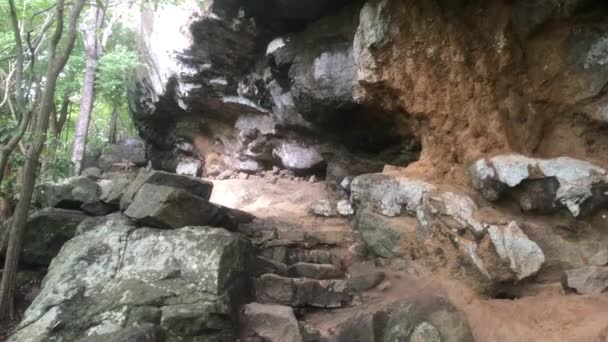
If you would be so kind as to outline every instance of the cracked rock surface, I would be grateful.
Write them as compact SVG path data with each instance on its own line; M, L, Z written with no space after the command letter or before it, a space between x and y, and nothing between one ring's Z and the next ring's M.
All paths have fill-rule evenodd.
M163 328L167 332L169 341L199 338L229 338L234 334L231 308L238 300L237 296L248 249L248 241L223 229L204 227L188 227L172 230L160 230L149 228L139 228L119 220L110 219L94 229L84 233L69 241L51 264L41 292L29 308L11 341L73 341L97 338L110 338L126 334L131 330L146 324Z

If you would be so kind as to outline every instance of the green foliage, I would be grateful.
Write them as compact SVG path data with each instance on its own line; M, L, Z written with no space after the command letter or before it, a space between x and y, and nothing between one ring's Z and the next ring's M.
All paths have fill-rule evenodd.
M47 148L44 151L43 160L47 161L43 166L39 174L39 181L45 182L46 181L56 181L68 177L72 168L72 164L69 152L69 146L64 142L61 139L49 136L46 143Z
M17 125L13 119L11 118L7 116L8 117L0 117L0 142L3 142L8 140L14 136L17 132Z
M118 105L125 100L127 91L128 81L127 76L132 68L138 64L138 56L136 52L124 46L118 46L112 51L105 54L100 61L98 68L96 87L102 101L106 101L113 105Z

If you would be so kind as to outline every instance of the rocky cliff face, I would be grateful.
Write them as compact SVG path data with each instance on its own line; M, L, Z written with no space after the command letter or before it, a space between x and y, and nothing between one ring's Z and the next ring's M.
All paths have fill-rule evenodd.
M434 1L366 1L312 2L302 6L291 1L215 1L198 11L189 6L173 9L183 16L147 13L143 19L144 56L148 56L149 66L140 75L131 100L133 113L157 166L172 171L185 156L206 160L205 171L211 175L227 168L253 173L276 166L293 167L286 157L309 159L293 169L311 169L317 161L329 177L377 170L386 164L404 167L417 160L408 170L432 178L467 183L465 169L478 158L509 151L541 157L567 156L606 162L606 88L606 5L591 1ZM150 45L158 35L167 38L159 47ZM318 159L306 157L318 153Z

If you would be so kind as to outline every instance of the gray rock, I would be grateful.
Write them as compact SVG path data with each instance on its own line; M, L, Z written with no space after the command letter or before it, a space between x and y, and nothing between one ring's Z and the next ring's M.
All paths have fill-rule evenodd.
M179 175L194 177L198 177L202 175L203 167L201 162L199 159L191 158L184 158L177 164L175 172L178 176Z
M385 258L394 258L401 255L401 243L402 233L393 227L388 220L366 209L361 209L358 213L353 226L355 230L359 231L363 240L366 244L369 250L378 256Z
M101 190L98 184L90 178L81 176L77 177L69 178L57 183L44 183L36 187L34 198L35 203L44 208L78 209L81 205L86 203L90 204L100 201Z
M504 225L490 224L478 219L476 215L478 208L470 197L450 192L434 192L427 194L417 212L417 216L419 235L422 240L431 239L437 239L437 234L455 242L457 248L456 252L464 254L483 276L486 280L497 281L511 281L520 280L535 274L539 271L545 260L544 253L534 241L530 240L514 220ZM487 245L480 242L485 237L489 237L491 243ZM455 247L450 243L444 246L448 251Z
M119 206L121 198L127 190L130 183L130 180L126 178L117 178L113 179L103 179L98 181L101 191L100 200L105 203L113 205L117 207Z
M178 175L160 171L151 171L141 170L133 181L129 185L121 199L120 204L121 210L126 210L133 201L137 192L144 184L148 184L172 187L173 188L180 189L200 198L208 201L211 195L213 184L194 177Z
M315 342L320 341L322 340L322 336L320 331L311 325L304 321L299 321L300 333L304 342Z
M290 170L301 172L313 170L321 166L324 162L323 156L313 147L307 147L292 143L283 143L278 148L273 151L273 155L280 160L282 166Z
M121 213L115 213L105 216L101 216L87 217L79 223L76 228L75 235L79 235L90 231L95 229L99 226L106 224L113 224L118 226L131 225L132 221L128 217Z
M250 159L246 159L248 160L241 160L237 161L237 163L236 170L247 173L257 173L262 171L263 167L258 161Z
M508 225L502 227L493 225L488 227L488 232L492 242L500 258L504 260L508 260L511 269L516 275L518 279L522 279L528 277L537 273L545 261L545 257L543 252L539 246L534 242L530 240L515 221L511 221Z
M85 203L80 206L80 210L90 215L97 216L104 216L109 214L118 210L118 206L112 205L99 201L91 203Z
M179 228L192 225L213 225L221 214L218 206L212 204L206 200L183 190L167 186L163 186L147 183L142 186L137 193L133 202L124 213L133 219L152 226L160 228Z
M130 138L117 144L106 146L98 160L98 165L101 170L106 171L112 171L127 170L133 167L138 167L145 166L147 162L145 147L144 142L138 139Z
M95 336L87 339L88 342L166 342L166 333L159 327L149 323L146 323L141 326L122 329L116 332Z
M97 179L102 178L102 170L96 167L89 167L85 169L81 172L82 177L83 176L88 177L93 179Z
M395 177L383 174L366 174L354 178L351 184L351 202L363 206L372 208L375 211L386 216L397 216L402 213L415 213L426 193L437 188L428 183L403 177Z
M187 227L175 230L158 230L108 222L69 241L50 265L41 292L26 312L23 320L10 341L68 341L89 340L106 336L110 340L117 336L144 336L153 330L151 341L163 333L169 333L173 340L202 340L232 335L235 329L230 313L238 302L234 294L239 293L248 251L248 244L243 238L222 229L203 227ZM152 324L147 333L135 331L137 327L147 327Z
M422 322L413 331L410 336L410 342L442 342L441 336L438 330L434 326L427 322Z
M287 268L287 275L294 278L301 277L313 279L333 279L340 278L344 276L344 272L335 266L330 264L326 264L306 263L300 262L295 264L291 265Z
M509 154L476 161L470 168L470 172L474 187L479 190L486 199L493 201L498 200L507 189L520 188L520 203L523 210L532 210L549 211L554 208L566 208L575 217L608 204L608 195L606 191L608 184L608 174L606 170L596 165L585 161L564 157L552 159L535 159L516 154Z
M361 292L369 290L374 288L384 281L385 277L384 272L378 271L372 271L370 272L353 275L348 279L349 287L352 291L357 292Z
M88 217L85 214L79 211L50 208L46 208L32 214L26 222L23 246L20 258L20 262L27 265L40 266L48 266L66 242L75 236L78 225ZM10 219L7 223L0 225L0 237L4 236L5 232L8 232L11 223ZM0 246L0 251L5 251L6 246Z
M582 268L565 271L562 275L562 286L566 291L575 292L582 295L587 295L600 294L608 291L608 267L589 266Z
M336 211L332 208L332 205L330 201L326 200L317 200L310 204L309 211L313 214L319 216L328 217L332 217L337 215Z
M281 342L286 341L301 342L302 338L300 334L300 329L292 308L286 306L254 303L246 304L243 310L243 323L244 337L257 336L269 342Z
M287 276L287 267L284 263L273 260L260 256L256 256L253 262L251 271L252 275L256 276L260 276L264 274L271 273L276 274L282 276Z
M601 250L589 258L589 264L592 266L608 266L608 248Z
M332 333L332 337L338 342L357 341L378 341L382 342L405 341L423 341L434 342L438 341L451 342L470 342L474 340L464 316L450 303L442 297L430 296L423 296L417 298L401 301L367 314L356 317L343 323Z
M355 212L351 204L348 200L340 200L336 206L337 213L343 216L350 216L354 214Z
M297 307L304 306L322 308L334 308L341 307L350 302L351 296L348 292L347 284L345 280L318 280L302 278L287 278L272 274L266 274L255 280L255 297L258 302L265 303L285 305Z

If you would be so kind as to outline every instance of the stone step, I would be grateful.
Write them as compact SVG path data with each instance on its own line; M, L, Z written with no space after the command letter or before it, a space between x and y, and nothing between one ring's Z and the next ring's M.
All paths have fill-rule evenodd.
M292 265L287 268L287 276L294 278L306 278L322 280L325 279L333 279L342 278L345 276L344 272L335 266L330 264L326 264L304 263L300 262Z
M285 245L283 246L275 246L268 248L261 249L259 255L264 258L270 260L288 265L293 265L298 263L321 264L328 264L340 269L343 268L344 262L342 257L337 254L346 252L338 248L328 249L307 249L294 245Z
M274 274L265 274L254 281L255 297L257 302L268 304L276 304L299 307L336 308L350 304L352 298L347 281L334 279L328 280L321 280L305 278L292 278L284 277Z

